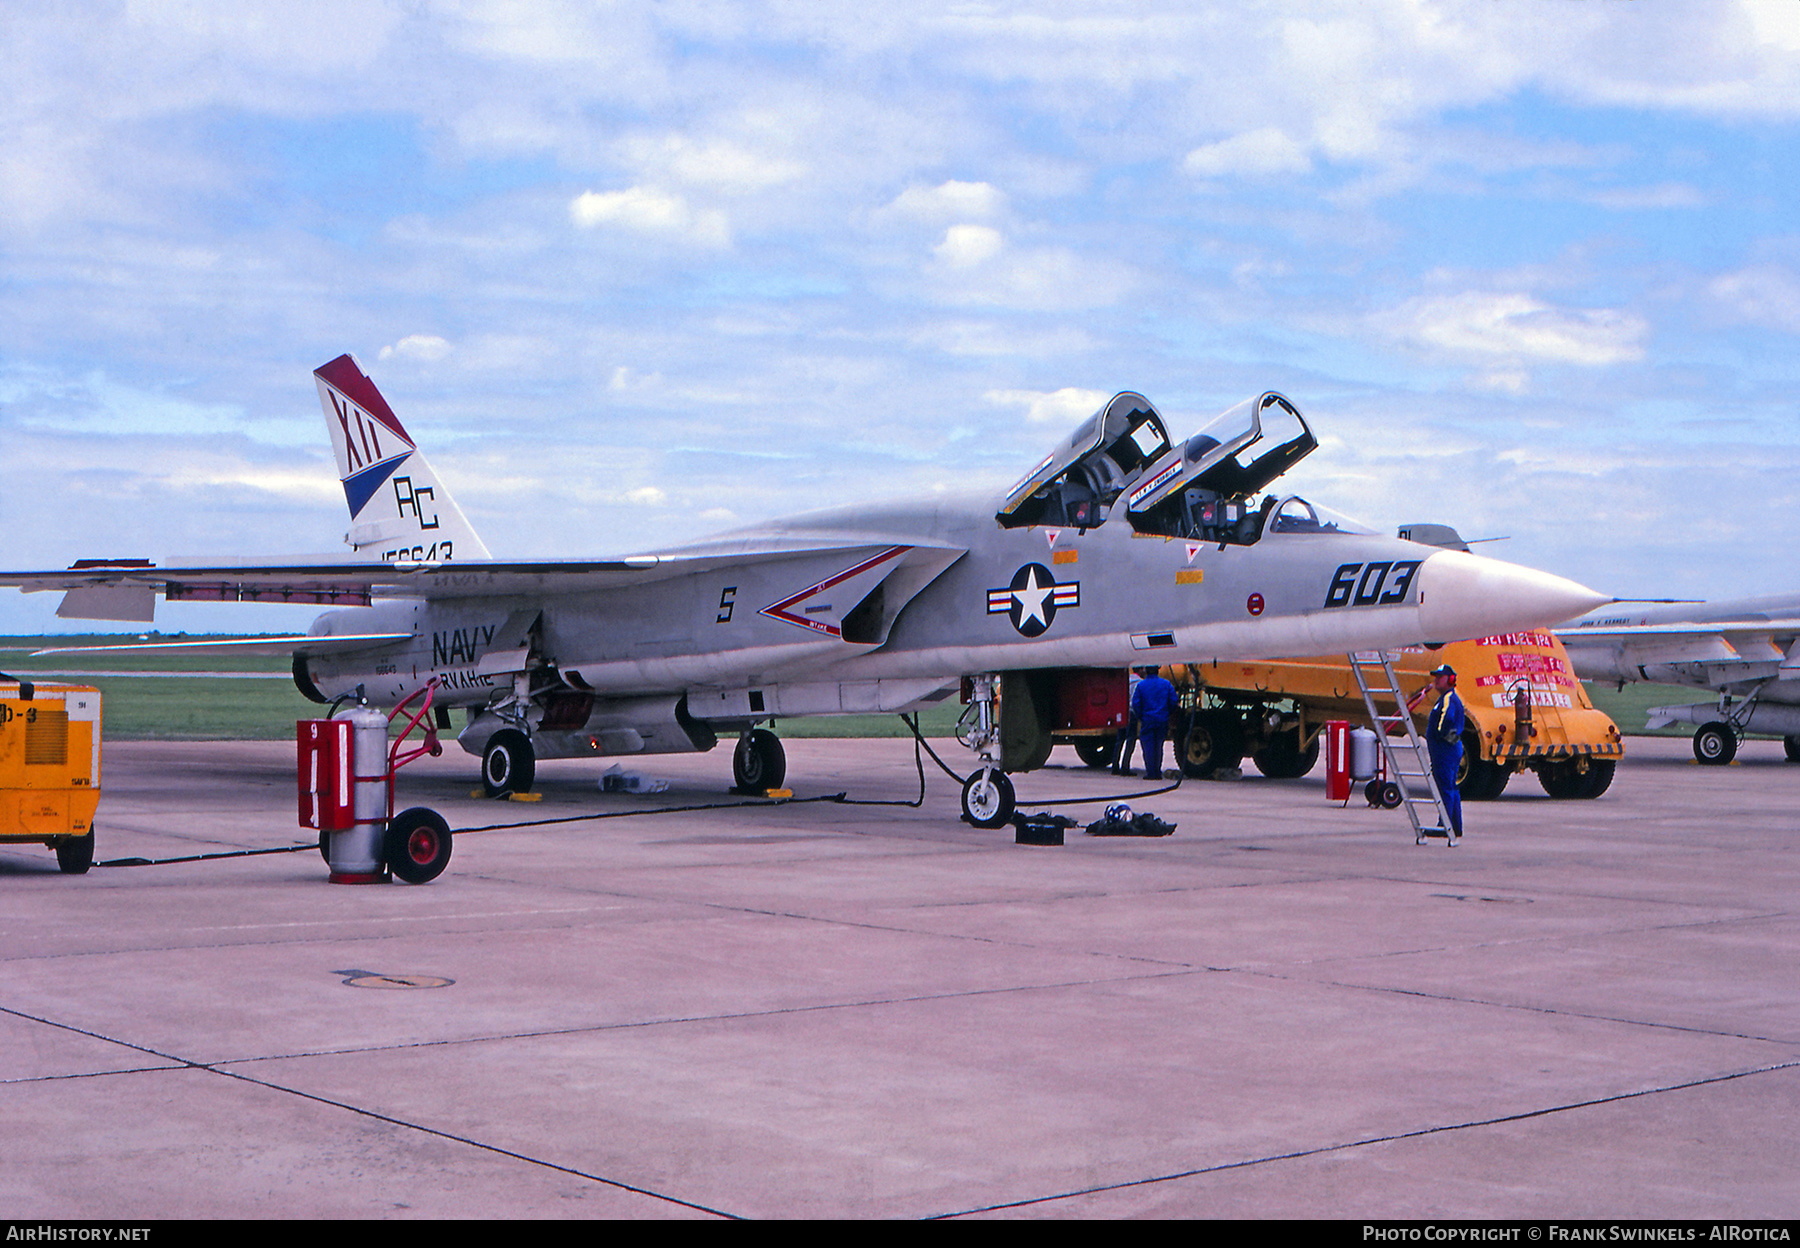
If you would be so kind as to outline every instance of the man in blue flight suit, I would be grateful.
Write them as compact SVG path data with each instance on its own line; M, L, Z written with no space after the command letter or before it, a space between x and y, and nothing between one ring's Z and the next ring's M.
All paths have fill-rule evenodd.
M1170 719L1176 704L1176 693L1172 683L1158 675L1156 667L1141 668L1143 677L1132 696L1131 711L1139 723L1146 779L1162 780L1162 748L1168 734Z
M1426 736L1432 770L1454 834L1459 839L1462 835L1462 819L1457 777L1462 762L1465 715L1463 704L1455 690L1456 673L1447 663L1431 670L1432 684L1423 687L1408 700L1408 709L1413 710L1429 690L1439 695L1428 717Z

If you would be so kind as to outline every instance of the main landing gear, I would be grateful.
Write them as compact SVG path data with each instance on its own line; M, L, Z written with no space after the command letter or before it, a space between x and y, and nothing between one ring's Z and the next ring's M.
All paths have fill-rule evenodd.
M745 732L740 738L733 755L733 772L736 791L743 794L759 794L781 787L786 773L785 750L779 738L769 730L758 728Z
M1701 726L1695 733L1693 739L1693 751L1696 761L1703 765L1727 765L1734 759L1738 746L1737 734L1729 723L1715 721Z
M482 777L484 792L490 799L505 793L529 793L535 778L535 751L529 739L523 732L510 728L497 731L489 739L483 750Z
M992 674L971 677L970 701L957 726L958 741L978 754L980 766L965 782L962 792L962 818L975 827L989 829L1001 827L1011 820L1015 807L1015 792L1011 782L994 760L994 748L999 740L998 718L995 713L998 678Z

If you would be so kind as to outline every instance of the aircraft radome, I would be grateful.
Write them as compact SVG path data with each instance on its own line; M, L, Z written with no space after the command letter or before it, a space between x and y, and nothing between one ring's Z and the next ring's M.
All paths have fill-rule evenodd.
M785 752L765 723L779 717L910 711L971 690L961 736L981 761L963 790L964 815L979 826L999 827L1014 807L1008 773L1041 766L1051 746L1043 694L1067 669L1356 651L1509 632L1567 620L1608 600L1578 583L1496 560L1383 536L1294 496L1253 498L1318 445L1310 428L1286 397L1268 392L1232 407L1183 445L1172 444L1160 414L1141 394L1119 393L1000 498L957 505L934 498L816 513L735 531L693 544L610 559L523 562L493 559L368 376L345 354L314 373L352 517L348 560L191 567L83 561L67 571L0 574L0 585L67 591L60 616L150 621L156 599L335 603L303 637L180 645L184 650L291 653L298 688L321 703L352 693L389 707L433 681L436 706L466 708L460 745L480 758L488 791L528 790L537 758L704 751L732 737L737 786L756 791L783 783Z
M1701 764L1730 764L1744 733L1782 735L1788 759L1800 762L1800 596L1787 595L1626 611L1617 607L1557 631L1578 676L1583 680L1677 684L1713 689L1720 695L1716 702L1648 708L1647 727L1657 728L1683 722L1699 725L1693 736L1694 755Z

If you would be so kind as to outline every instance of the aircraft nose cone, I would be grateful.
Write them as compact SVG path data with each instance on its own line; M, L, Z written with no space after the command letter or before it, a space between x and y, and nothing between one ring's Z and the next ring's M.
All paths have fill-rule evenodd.
M1545 627L1585 613L1612 600L1572 580L1498 560L1456 551L1442 551L1427 558L1420 570L1420 622L1429 641L1446 642Z

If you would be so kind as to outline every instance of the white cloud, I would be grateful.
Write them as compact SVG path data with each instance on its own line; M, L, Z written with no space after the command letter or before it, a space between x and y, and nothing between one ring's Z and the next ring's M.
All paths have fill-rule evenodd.
M1051 392L1013 389L987 391L982 398L995 405L1024 408L1028 422L1038 424L1056 424L1070 427L1099 410L1112 396L1103 391L1067 387Z
M1461 294L1415 298L1374 319L1384 331L1428 350L1466 358L1483 358L1601 366L1637 360L1643 357L1641 342L1649 328L1640 317L1612 310L1559 309L1523 293L1466 292Z
M640 139L626 146L631 160L649 170L668 173L673 180L730 194L749 194L793 182L804 176L809 166L801 161L782 156L769 155L725 139L711 139L697 142L682 135L668 135L659 140Z
M1783 52L1791 53L1800 52L1800 7L1791 0L1739 0L1742 8L1750 23L1754 38L1761 44L1773 46Z
M1094 335L1077 326L1055 326L1048 329L1028 326L1015 326L999 321L958 320L928 323L910 335L908 341L916 346L927 347L955 357L984 358L1013 357L1042 360L1070 359L1094 351L1101 343Z
M1241 174L1258 176L1285 173L1302 173L1311 169L1311 161L1304 148L1279 129L1270 127L1236 135L1224 140L1196 148L1186 156L1182 167L1190 174L1207 177Z
M398 342L380 348L378 358L383 361L396 357L430 362L444 359L451 351L451 344L440 336L424 334L416 334L403 337Z
M992 218L1005 210L1006 196L989 183L950 180L933 187L913 186L904 191L888 205L888 211L896 215L927 223L949 221Z
M653 389L660 386L663 380L660 372L645 374L629 367L621 365L614 368L607 382L607 389L619 394Z
M725 247L730 241L729 225L724 214L715 210L694 210L682 196L649 187L635 186L621 191L585 192L571 201L570 214L575 224L581 227L618 226L640 234L684 238L707 247Z
M1731 319L1800 334L1800 282L1792 271L1777 265L1760 265L1722 275L1711 282L1708 289L1712 297L1723 305Z
M1000 252L1005 244L1005 239L999 231L990 227L971 224L960 224L949 227L942 241L934 247L934 253L942 263L953 268L969 268L985 262Z
M1134 287L1138 278L1129 268L1102 255L1094 256L1059 246L1017 250L1007 247L1001 233L988 227L961 225L952 227L934 250L938 260L929 274L931 292L940 302L965 305L986 305L1033 312L1061 312L1114 305Z

